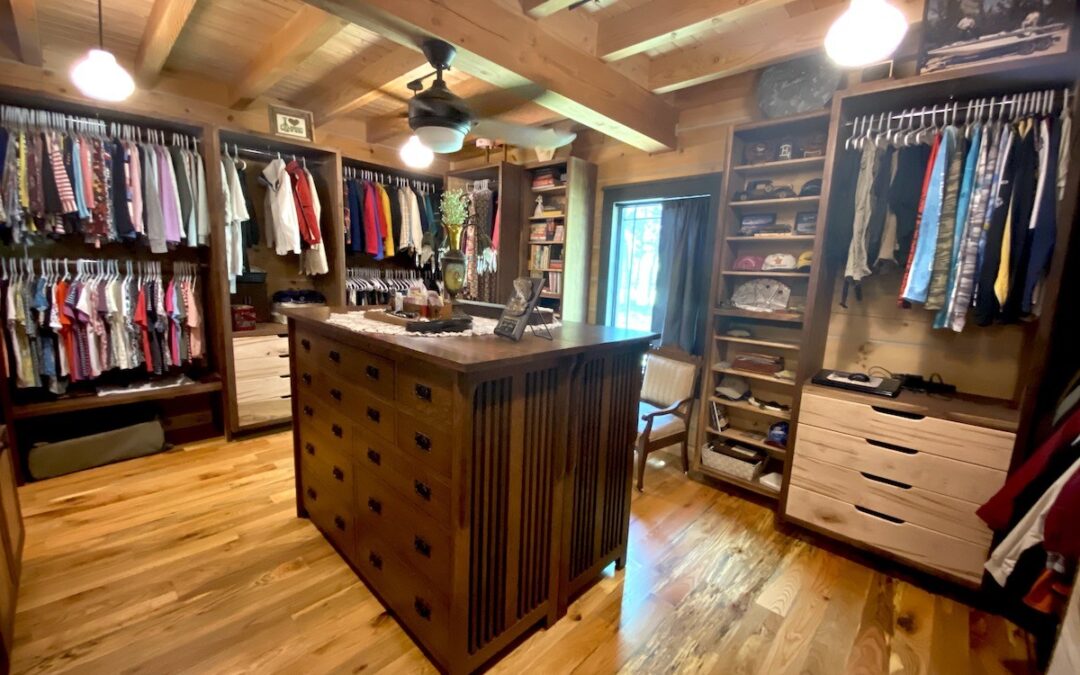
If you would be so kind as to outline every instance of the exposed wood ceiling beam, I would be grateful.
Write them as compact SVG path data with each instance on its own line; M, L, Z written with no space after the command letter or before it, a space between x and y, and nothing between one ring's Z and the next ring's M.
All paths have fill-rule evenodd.
M430 35L457 45L459 51L454 66L464 72L502 88L516 87L532 82L547 90L536 102L548 109L645 151L659 151L675 147L676 111L661 98L641 87L594 56L568 44L543 29L539 23L493 0L472 0L466 8L440 0L309 0L315 5L355 23L365 26L401 44L415 46L418 40Z
M238 109L245 108L258 97L271 88L291 70L346 26L347 22L339 17L305 4L285 25L266 41L265 45L246 67L244 73L232 88L232 107Z
M833 22L848 6L844 3L792 16L785 8L771 10L745 20L735 21L731 28L707 42L654 58L650 67L649 88L655 92L661 93L674 91L820 51L823 47L824 36ZM896 3L913 27L922 20L922 0L910 0Z
M15 35L18 45L20 60L28 65L43 66L43 59L35 0L8 0Z
M340 74L337 69L327 78L321 95L314 97L309 105L315 115L317 123L324 123L365 106L392 91L404 90L408 82L428 73L432 70L421 53L413 49L392 43L388 52L376 57L370 57L363 53L348 62L348 66ZM347 73L345 79L338 77Z
M521 0L522 10L527 14L536 18L543 18L551 15L574 4L577 0Z
M156 0L151 10L138 50L135 63L135 77L142 87L150 88L157 82L167 59L175 44L197 0Z
M766 9L783 5L791 0L719 0L715 2L704 2L700 0L651 0L600 23L597 42L597 55L608 60L617 60L655 48L670 41L706 31Z

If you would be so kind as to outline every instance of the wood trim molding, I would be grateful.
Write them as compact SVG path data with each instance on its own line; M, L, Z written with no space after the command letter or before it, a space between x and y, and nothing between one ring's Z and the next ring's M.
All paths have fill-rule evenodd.
M134 70L136 79L142 87L150 88L156 84L163 68L197 0L156 0L151 10L137 53Z

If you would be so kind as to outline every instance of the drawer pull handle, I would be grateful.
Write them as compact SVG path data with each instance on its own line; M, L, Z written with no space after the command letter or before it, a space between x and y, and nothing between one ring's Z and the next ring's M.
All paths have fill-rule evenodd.
M310 385L312 382L312 374L306 372L302 374L302 379L305 385Z
M365 370L366 375L369 379L376 380L380 380L380 372L378 367L371 365L366 365Z
M421 450L426 452L430 451L432 443L430 438L422 433L416 432L414 436L415 445Z
M884 449L905 454L913 455L918 454L917 450L870 439L864 439L867 444Z
M313 500L317 500L318 496L316 490L310 487L306 488L306 493L309 498Z
M420 536L414 536L414 549L419 553L427 558L431 558L431 545Z
M414 393L418 399L426 401L430 403L432 400L432 391L430 387L418 383L414 385Z
M334 478L339 481L344 482L344 473L342 469L334 465L332 472Z
M379 424L381 418L381 414L379 410L368 406L366 413L367 417L372 421Z
M331 350L328 354L330 360L336 363L340 363L341 359L341 356L339 352L335 350Z
M312 407L308 405L304 405L303 410L304 414L308 416L313 416L314 412L313 408Z
M382 506L380 501L373 498L369 498L367 503L369 510L376 514L381 515Z
M335 388L331 388L329 394L330 392L331 397L340 402L343 396L341 390Z
M414 609L420 617L426 620L431 620L431 608L429 604L417 595L414 602Z
M280 358L288 358L289 356L288 352L283 354L278 354L277 356Z
M370 462L376 465L381 465L381 454L373 449L369 448L366 454Z
M925 415L909 412L889 409L877 406L870 406L877 413L899 417L912 420L921 420L925 418Z
M414 487L416 494L426 501L430 501L432 494L431 488L427 485L419 480L414 480Z
M311 343L310 340L306 339L301 339L301 344L302 348L306 351L310 351L311 347Z
M343 431L342 427L337 424L333 424L331 427L331 430L335 437L342 438L343 436Z
M383 560L381 556L374 552L370 552L369 555L369 561L374 568L381 570L383 565Z
M305 443L305 448L306 452L310 455L315 455L316 451L315 447L312 443L308 442L309 443Z
M907 522L902 519L892 516L857 505L855 507L859 512L896 524L903 524Z
M904 490L908 490L912 488L912 485L874 475L864 472L860 472L863 477L869 480L881 483Z
M340 516L335 516L334 521L335 525L339 530L344 531L346 530L346 524L344 519Z

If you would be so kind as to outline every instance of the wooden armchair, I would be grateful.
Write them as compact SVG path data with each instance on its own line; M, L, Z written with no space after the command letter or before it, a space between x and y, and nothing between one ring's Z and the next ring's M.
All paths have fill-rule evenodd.
M638 437L636 442L637 460L637 490L642 491L645 462L650 452L680 443L684 473L689 471L688 448L689 426L696 391L701 359L674 347L663 347L649 351L647 355L639 409Z

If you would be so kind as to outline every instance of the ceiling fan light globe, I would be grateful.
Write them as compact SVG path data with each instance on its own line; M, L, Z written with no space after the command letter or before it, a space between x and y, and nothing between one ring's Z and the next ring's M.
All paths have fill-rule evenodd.
M905 36L908 28L907 20L899 9L884 0L852 0L849 8L832 24L825 38L825 50L829 57L840 66L850 68L864 66L884 61L891 56Z
M414 131L420 143L432 151L441 154L457 152L463 147L466 132L457 127L431 125L416 127Z
M399 152L400 158L408 167L421 169L429 167L432 163L434 158L434 154L432 150L422 144L419 138L413 134L402 147Z
M123 67L118 64L113 54L102 49L92 49L73 66L71 73L71 80L83 95L94 99L112 102L119 102L125 100L134 92L135 86L133 78Z

